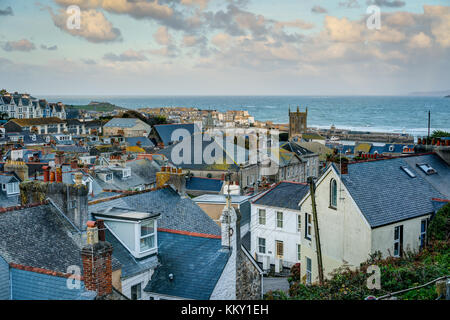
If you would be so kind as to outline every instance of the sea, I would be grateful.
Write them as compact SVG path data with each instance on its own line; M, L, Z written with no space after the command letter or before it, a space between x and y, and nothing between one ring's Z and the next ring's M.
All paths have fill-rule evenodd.
M257 120L278 123L288 123L288 109L296 110L298 106L301 112L308 108L308 127L329 128L333 125L337 128L348 129L358 131L407 133L417 137L426 135L428 130L428 111L431 111L431 130L439 130L450 131L450 98L438 97L404 96L46 96L38 98L45 98L50 102L60 101L66 104L79 105L87 104L92 101L108 102L128 109L167 107L194 107L206 110L215 110L223 112L229 110L246 110Z

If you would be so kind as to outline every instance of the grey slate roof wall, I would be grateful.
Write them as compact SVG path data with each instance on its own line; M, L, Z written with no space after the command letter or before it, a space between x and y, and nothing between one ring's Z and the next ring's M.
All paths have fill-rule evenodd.
M19 210L6 212L0 214L0 255L9 263L13 263L66 273L68 266L75 265L82 266L81 260L80 249L69 233L75 231L70 225L56 210L51 204L50 204Z
M427 155L357 163L348 165L348 175L342 175L342 181L372 228L381 226L433 213L435 209L431 198L447 198L441 191L448 192L450 181L450 168L437 155ZM415 165L418 163L428 163L439 172L435 175L426 175ZM415 173L416 177L412 178L400 168L405 166Z
M272 189L268 191L260 197L253 201L254 204L264 205L295 210L299 210L298 204L303 197L309 192L309 187L307 184L303 184L291 182L281 182Z
M91 205L89 205L89 213L98 212L113 206L122 207L128 207L145 212L160 213L162 217L158 221L158 228L192 232L215 235L221 235L221 231L219 226L197 205L190 198L182 198L172 188L164 188L164 189L127 196Z
M159 256L161 264L156 270L152 278L148 283L144 290L150 293L155 293L188 299L208 300L210 297L224 269L229 257L229 252L222 249L220 239L203 238L165 232L158 232L158 238ZM173 274L175 279L171 280L168 279L169 274Z
M11 296L10 287L11 287L10 282L9 269L9 265L0 255L0 300L9 300Z
M157 134L161 140L164 144L166 146L173 142L172 139L172 135L175 130L180 129L184 129L188 131L191 136L194 133L195 129L195 124L191 123L192 124L170 124L154 125L153 129Z
M95 292L85 290L84 284L82 281L80 289L69 289L67 286L67 278L60 277L43 274L13 268L11 269L12 299L15 300L93 300L96 296Z

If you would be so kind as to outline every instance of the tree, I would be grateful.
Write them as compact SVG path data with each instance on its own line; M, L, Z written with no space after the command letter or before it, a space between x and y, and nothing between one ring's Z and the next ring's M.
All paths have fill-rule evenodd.
M432 218L428 227L427 233L429 240L439 240L448 241L450 237L450 202L438 210L434 217Z
M448 132L440 130L434 130L432 133L431 138L437 138L450 137L450 132Z
M1 89L0 92L1 95L4 95L8 93L5 89Z

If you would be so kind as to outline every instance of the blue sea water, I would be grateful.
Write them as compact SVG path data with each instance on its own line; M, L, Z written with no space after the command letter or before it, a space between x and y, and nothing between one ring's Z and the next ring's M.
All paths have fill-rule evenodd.
M106 101L116 105L132 109L147 107L194 107L221 111L232 110L247 110L256 120L265 121L269 120L275 123L288 123L288 109L295 110L299 105L302 112L308 106L308 127L328 128L333 124L338 128L342 128L367 131L404 132L418 136L427 135L428 110L431 110L431 130L437 129L450 131L450 98L437 97L393 96L47 96L46 99L53 102L60 101L67 104L87 104L91 101Z

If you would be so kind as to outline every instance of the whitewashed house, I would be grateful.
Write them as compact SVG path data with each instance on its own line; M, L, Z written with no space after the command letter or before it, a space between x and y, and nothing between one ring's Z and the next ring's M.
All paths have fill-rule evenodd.
M251 248L252 256L256 257L256 261L263 263L263 269L268 270L272 264L278 274L283 268L288 268L300 261L301 241L301 234L302 236L300 210L298 203L308 191L308 184L298 183L285 181L278 184L252 201L251 208L250 230Z
M427 225L437 209L450 199L450 168L437 154L427 154L380 160L343 164L339 171L339 165L332 164L316 182L315 197L323 264L324 278L337 268L346 265L352 268L358 267L372 254L379 251L383 257L391 256L400 257L407 251L416 251L425 245ZM309 193L300 201L301 227L301 277L308 283L318 282L318 262L317 258L314 221L310 194Z

